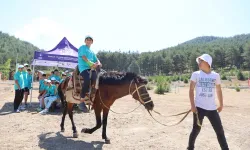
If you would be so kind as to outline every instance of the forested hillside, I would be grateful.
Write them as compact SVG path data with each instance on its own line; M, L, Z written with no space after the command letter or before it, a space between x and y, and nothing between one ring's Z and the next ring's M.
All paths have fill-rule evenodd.
M223 68L226 69L235 68L239 69L250 70L250 34L243 34L232 37L226 38L208 36L200 37L194 39L183 43L176 46L153 52L148 52L139 54L138 52L130 52L126 53L122 52L116 52L102 51L98 53L98 57L102 62L104 67L108 70L119 70L123 71L132 70L136 72L139 72L144 75L172 74L179 73L189 72L197 69L197 64L195 58L203 53L209 53L213 58L213 69L219 69Z
M197 69L197 64L195 58L203 53L207 53L213 56L213 69L227 69L234 68L246 70L250 70L250 34L243 34L227 38L221 37L208 36L198 37L173 47L168 48L152 52L147 52L141 53L129 51L130 52L110 52L109 50L99 51L97 55L101 61L105 70L131 71L145 75L174 74L190 72ZM8 59L11 59L11 66L15 65L15 60L18 52L18 63L29 63L33 56L33 52L38 49L38 48L28 42L22 41L14 37L4 33L0 32L0 66L7 62Z
M14 37L0 31L0 65L2 65L9 59L11 59L11 65L14 66L16 59L17 54L18 56L17 62L22 63L30 63L30 62L33 57L34 51L38 49L38 48L30 43L26 42L27 41L22 41Z

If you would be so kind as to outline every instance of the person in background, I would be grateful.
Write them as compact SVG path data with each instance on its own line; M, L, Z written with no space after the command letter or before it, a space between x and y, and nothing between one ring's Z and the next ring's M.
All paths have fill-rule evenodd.
M57 82L58 80L58 83L61 79L60 76L61 76L59 71L56 69L54 71L55 76L54 76Z
M14 78L15 82L14 86L15 90L14 107L14 112L18 113L20 112L19 107L20 103L21 104L24 94L24 86L23 71L24 66L23 65L19 65L18 67L18 71L15 73Z
M48 80L51 80L52 76L53 78L55 74L54 75L54 71L51 71L51 75L49 76Z
M60 82L61 83L65 80L67 76L66 73L62 72L62 76Z
M70 70L66 70L65 72L67 77L71 76L70 72L68 71Z
M25 110L27 106L27 101L29 93L28 82L29 82L28 79L28 74L27 70L29 66L28 64L24 64L23 74L24 84L24 103L25 104L21 105L20 109L23 110Z
M39 94L38 99L40 104L38 108L37 107L37 111L41 111L43 109L44 105L44 94L47 87L47 83L46 74L44 72L40 71L40 72L42 75L39 81Z
M46 94L46 90L48 86L48 79L45 78L43 81L42 89L40 90L44 90L43 91L39 97L38 98L39 102L39 106L36 110L39 112L43 110L45 108L44 99L47 95L48 97L48 94Z
M27 69L28 73L28 85L29 92L30 94L30 90L32 89L32 81L33 81L31 69Z
M46 92L44 94L45 98L44 99L45 109L40 112L39 113L43 115L47 114L49 111L49 109L52 103L57 100L57 92L58 94L57 90L56 85L52 84L53 83L49 80L47 80L48 87L47 85Z

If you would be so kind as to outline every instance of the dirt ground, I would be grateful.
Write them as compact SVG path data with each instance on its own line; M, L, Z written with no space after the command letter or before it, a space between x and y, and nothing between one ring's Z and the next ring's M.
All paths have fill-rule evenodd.
M128 149L143 150L147 149L160 150L184 150L187 145L189 134L192 128L192 116L191 114L179 125L171 127L166 127L159 124L153 120L142 106L134 112L126 115L121 115L110 112L108 120L107 135L111 140L111 144L105 144L101 137L101 128L91 135L79 133L79 138L72 138L72 133L70 120L67 115L64 134L60 132L60 123L62 115L59 110L44 116L35 113L35 109L38 104L37 99L37 91L34 91L32 103L32 107L27 110L20 113L12 113L13 107L13 100L14 96L13 87L8 81L4 83L0 81L0 150L12 150L16 149L23 150L34 150L38 149L59 150L101 149L108 150L124 150ZM224 100L224 109L220 114L229 146L233 150L250 150L250 89L242 89L239 93L232 89L223 88ZM149 91L155 105L154 109L165 115L169 115L189 110L188 87L181 87L178 92L172 89L172 92L164 95L159 95L153 94L153 90ZM206 117L201 130L196 142L196 150L220 150L214 130ZM84 127L93 127L95 124L94 112L89 113L75 113L74 118L78 132ZM116 101L112 108L116 112L127 112L137 107L139 103L134 101L130 95ZM181 117L166 118L153 113L156 118L161 122L169 124L176 123Z

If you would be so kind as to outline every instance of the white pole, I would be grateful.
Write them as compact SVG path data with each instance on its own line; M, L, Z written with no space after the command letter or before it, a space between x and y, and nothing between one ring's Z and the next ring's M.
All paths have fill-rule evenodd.
M30 93L31 91L30 96L30 106L31 108L32 95L33 88L34 76L35 62L35 60L34 60L32 72L32 86L31 84L32 87Z

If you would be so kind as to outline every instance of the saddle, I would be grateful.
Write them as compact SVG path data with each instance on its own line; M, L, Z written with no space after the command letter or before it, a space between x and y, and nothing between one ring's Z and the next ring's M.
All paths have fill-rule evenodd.
M76 66L75 71L74 69L72 78L73 84L73 89L74 87L73 93L73 97L78 97L80 101L80 95L82 90L82 86L84 81L84 79L80 74L79 69L78 71L78 66ZM88 93L89 97L93 104L95 97L95 95L99 85L100 68L99 67L95 70L97 73L97 78L95 83L90 82L89 89L90 92ZM90 71L90 76L92 75L92 71L95 71L93 70Z

